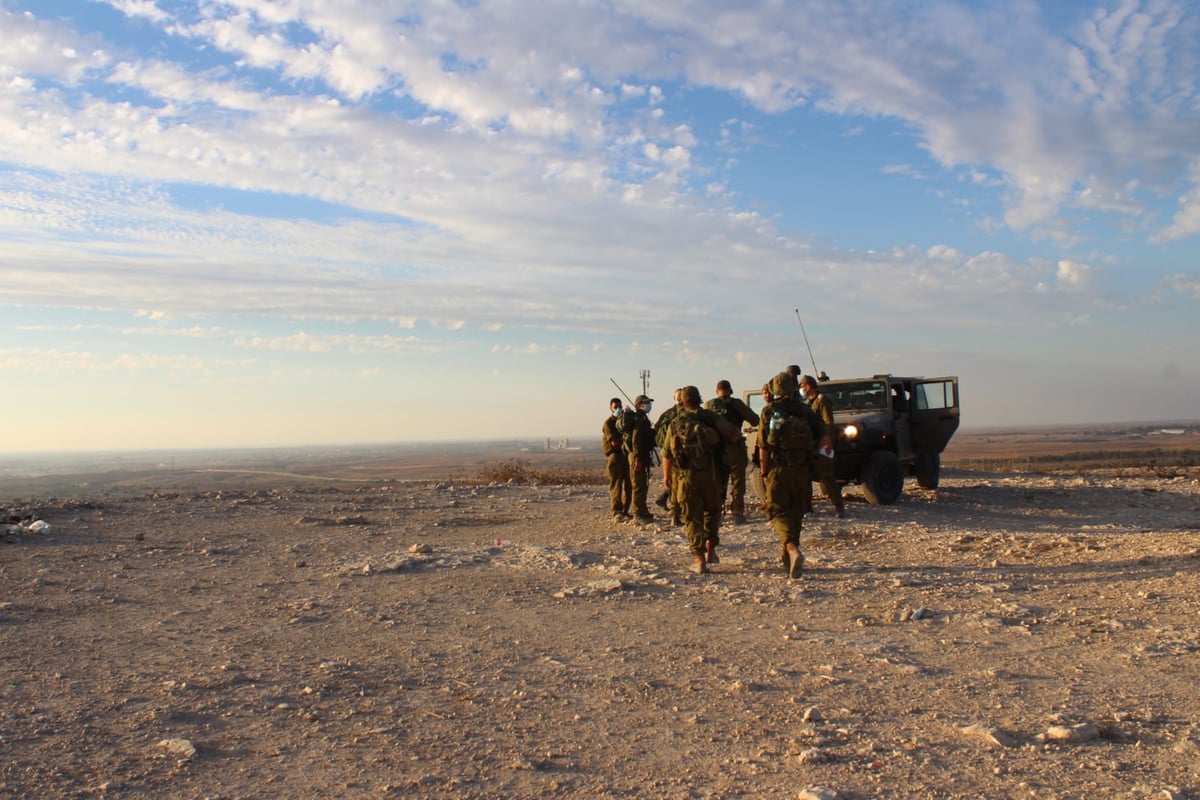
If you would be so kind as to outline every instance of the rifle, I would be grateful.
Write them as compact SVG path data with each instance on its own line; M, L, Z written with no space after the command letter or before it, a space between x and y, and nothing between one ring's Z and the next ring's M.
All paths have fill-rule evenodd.
M610 380L613 384L618 390L625 399L629 402L630 406L633 410L636 410L636 404L623 389L614 379L610 377Z

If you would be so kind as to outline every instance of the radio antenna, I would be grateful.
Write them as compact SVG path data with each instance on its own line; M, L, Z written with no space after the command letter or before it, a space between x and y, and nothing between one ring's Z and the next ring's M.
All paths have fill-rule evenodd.
M812 350L807 337L801 317L800 317L798 308L794 310L796 317L800 325L802 333L813 368L814 377L820 374L816 365Z

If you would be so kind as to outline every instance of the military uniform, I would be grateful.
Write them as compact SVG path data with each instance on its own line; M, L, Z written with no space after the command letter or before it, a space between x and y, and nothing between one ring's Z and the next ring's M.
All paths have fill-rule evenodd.
M819 455L815 458L815 471L814 476L822 485L825 495L833 504L838 517L843 517L845 512L841 489L841 485L834 475L834 459ZM833 414L828 399L818 392L809 402L811 408L824 424L827 434L832 437L834 432Z
M722 417L699 407L699 394L695 387L686 387L695 392L693 405L681 406L671 421L663 456L670 476L678 478L678 494L691 552L696 558L696 572L705 573L707 565L720 562L715 550L720 543L719 532L723 498L717 472L718 444L736 438L736 429ZM693 421L699 423L707 446L707 453L681 452L682 434Z
M661 500L657 503L671 513L673 524L677 526L682 524L681 500L679 496L678 476L673 472L669 484L665 487L666 501L665 505ZM653 425L656 445L660 452L664 452L670 423L681 407L678 401L679 390L676 390L676 404L663 412Z
M633 513L642 520L654 519L647 505L649 470L652 464L655 447L654 433L646 412L639 407L644 403L652 402L650 398L640 395L636 398L635 405L639 409L634 412L626 412L632 416L627 420L632 430L626 434L625 443L632 484L632 497Z
M721 489L722 503L728 494L730 500L729 509L735 523L745 522L746 474L750 459L746 449L745 438L740 429L743 423L756 427L759 423L759 416L738 398L731 396L711 398L706 404L707 409L724 418L736 430L736 440L725 444L721 448L721 461L718 466L718 472L722 485Z
M770 383L774 400L764 408L760 416L758 442L765 486L767 516L778 534L782 547L782 555L792 577L798 577L804 558L799 550L803 516L806 509L806 498L811 496L810 478L816 443L826 434L824 424L807 405L795 399L796 381L786 373L781 373ZM776 412L808 427L810 434L809 445L801 450L786 450L771 442L771 432Z
M602 445L606 460L606 472L609 482L611 510L614 517L628 518L632 499L632 488L629 461L622 447L622 434L618 427L618 416L610 415L604 422L602 428Z

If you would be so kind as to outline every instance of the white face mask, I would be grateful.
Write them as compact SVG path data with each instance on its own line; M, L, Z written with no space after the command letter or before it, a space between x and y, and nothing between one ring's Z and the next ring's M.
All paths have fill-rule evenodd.
M622 407L617 407L612 409L612 414L614 417L618 417L622 415L623 411Z

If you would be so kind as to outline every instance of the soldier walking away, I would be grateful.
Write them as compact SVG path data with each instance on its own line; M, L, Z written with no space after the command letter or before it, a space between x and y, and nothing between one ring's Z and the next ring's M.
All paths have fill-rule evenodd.
M721 379L716 385L716 396L708 401L705 407L731 424L736 432L736 440L720 446L721 458L718 464L718 475L721 480L722 498L729 497L729 509L733 523L740 525L745 523L746 474L749 460L742 428L743 423L756 427L759 423L759 416L740 399L734 396L730 382Z
M670 486L673 476L678 476L678 490L690 548L695 560L691 570L705 575L709 565L718 564L719 531L723 497L717 474L718 444L736 439L737 430L721 416L702 408L699 390L692 385L681 389L682 405L670 422L662 459L664 483Z
M615 397L610 400L610 414L604 421L602 427L602 445L606 460L606 474L608 478L612 514L615 520L623 521L631 518L629 511L632 499L632 485L630 476L629 461L622 445L622 434L619 423L625 412L620 398Z
M825 495L833 505L837 518L845 518L845 509L840 484L834 476L834 451L833 436L835 431L832 410L828 400L820 392L817 380L813 376L805 375L800 380L800 391L808 401L810 407L825 425L826 435L818 442L818 454L815 460L815 478L821 483Z
M653 521L653 516L648 507L647 500L649 471L653 461L655 449L654 435L648 415L652 407L652 399L644 395L638 395L635 399L635 411L624 414L623 421L625 428L623 435L623 443L629 462L632 487L632 499L633 513L641 522Z
M678 495L678 478L673 478L665 487L654 503L671 514L673 526L678 527L682 526L681 507ZM682 405L681 397L682 389L678 387L673 394L674 405L663 412L653 425L656 446L660 453L665 451L666 438L671 420L680 409Z
M765 486L767 516L778 534L782 547L782 559L790 577L794 579L800 577L805 559L800 549L800 539L806 494L811 495L810 476L816 445L825 435L825 426L806 404L796 399L798 385L792 375L785 371L775 376L770 383L772 401L762 410L758 432L761 468Z

